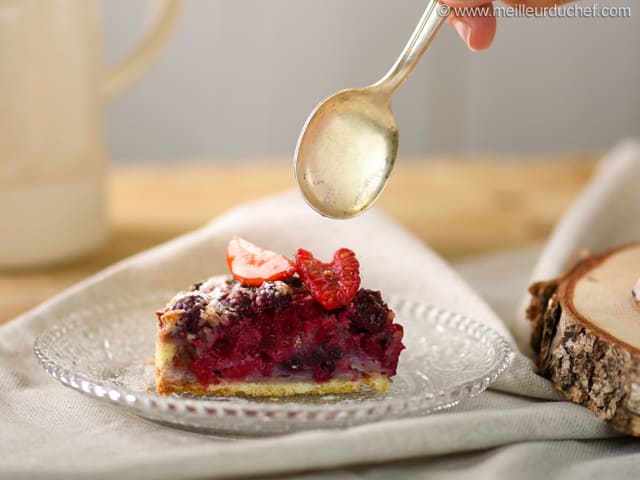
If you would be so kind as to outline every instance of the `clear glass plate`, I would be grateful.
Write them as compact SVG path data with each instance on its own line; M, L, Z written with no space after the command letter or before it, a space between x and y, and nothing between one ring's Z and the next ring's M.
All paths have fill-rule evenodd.
M93 306L60 319L36 339L34 347L35 355L45 370L64 385L150 420L173 426L207 433L245 435L266 435L311 428L339 428L369 422L406 416L422 415L449 407L486 389L507 367L512 356L507 341L493 330L470 318L406 299L395 299L389 302L405 329L404 342L407 348L401 354L398 370L386 394L367 389L358 394L253 399L249 398L185 395L162 396L154 392L154 357L156 321L153 312L164 305L172 295L155 295Z

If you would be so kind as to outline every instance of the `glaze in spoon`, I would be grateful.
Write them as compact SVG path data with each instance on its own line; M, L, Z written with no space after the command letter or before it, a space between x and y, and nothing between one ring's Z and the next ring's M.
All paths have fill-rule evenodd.
M396 158L399 144L398 129L391 107L392 96L412 71L447 17L450 9L434 0L429 0L427 7L409 41L395 64L381 80L370 87L340 91L319 104L308 118L299 137L294 160L295 175L299 188L308 204L322 215L339 219L351 218L363 212L373 204L381 193L388 180Z

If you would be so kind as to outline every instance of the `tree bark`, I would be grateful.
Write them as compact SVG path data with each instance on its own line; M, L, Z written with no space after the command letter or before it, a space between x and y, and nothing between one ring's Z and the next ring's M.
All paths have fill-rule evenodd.
M635 283L640 273L640 243L635 243L602 253L587 255L559 278L533 284L528 291L533 295L526 314L532 324L531 344L537 355L537 363L541 374L551 380L556 388L566 399L589 408L600 418L610 422L616 430L640 437L640 309L637 304Z

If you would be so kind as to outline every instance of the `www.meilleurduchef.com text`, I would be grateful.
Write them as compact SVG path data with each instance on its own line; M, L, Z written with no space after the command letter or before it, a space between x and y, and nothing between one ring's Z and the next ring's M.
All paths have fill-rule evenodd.
M585 5L572 4L539 8L523 5L508 6L496 3L493 6L487 5L476 7L452 7L442 4L438 5L438 13L443 16L453 13L457 16L487 16L491 15L503 18L534 17L561 18L631 18L631 6L601 6L597 4Z

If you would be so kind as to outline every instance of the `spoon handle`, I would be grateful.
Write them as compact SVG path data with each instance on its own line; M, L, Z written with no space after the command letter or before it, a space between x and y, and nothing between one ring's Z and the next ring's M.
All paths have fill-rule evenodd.
M397 90L413 70L440 28L444 23L449 15L450 9L445 5L439 3L438 0L429 0L426 8L418 24L400 56L395 63L382 79L373 85L387 91L390 96Z

